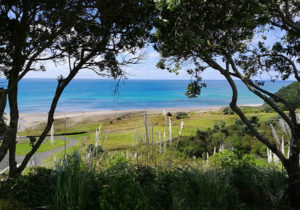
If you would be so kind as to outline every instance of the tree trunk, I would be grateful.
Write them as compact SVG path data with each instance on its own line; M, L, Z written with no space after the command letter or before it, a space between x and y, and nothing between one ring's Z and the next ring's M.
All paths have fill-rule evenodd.
M5 89L1 88L0 89L0 118L2 118L4 114L4 111L6 107L7 99L7 95L5 91ZM5 138L5 134L4 133L2 143L0 147L0 160L1 162L3 158L4 158L7 153L9 145L9 141L8 143L7 138Z
M16 149L16 138L18 126L19 117L18 104L17 100L18 90L18 84L15 84L11 89L8 94L8 97L10 109L10 121L8 129L6 135L7 140L9 143L9 165L10 171L9 169L9 174L10 178L15 176L16 167L17 165L15 157ZM11 82L15 78L10 78L8 86L10 87L11 86Z
M291 164L287 170L288 176L288 196L290 204L290 206L296 209L300 209L300 168L298 163L297 165Z
M5 90L6 89L0 88L0 118L2 118L4 113L5 107L6 109L7 96Z
M300 172L299 157L299 153L300 147L299 149L300 141L300 124L296 124L295 127L294 133L295 135L292 144L290 157L288 161L289 163L286 167L289 179L288 188L288 194L289 200L291 207L295 208L296 209L300 209Z

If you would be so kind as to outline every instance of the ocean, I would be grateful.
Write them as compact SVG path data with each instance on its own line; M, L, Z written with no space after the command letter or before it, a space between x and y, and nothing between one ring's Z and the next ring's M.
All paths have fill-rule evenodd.
M117 82L113 80L74 79L65 90L60 99L57 109L58 112L85 111L98 110L120 110L162 108L191 107L226 106L230 103L232 91L227 81L219 80L211 80L205 81L208 87L201 90L201 95L194 99L189 99L185 94L186 88L190 80L131 80L120 81L117 93L115 90ZM19 109L21 113L48 112L57 83L56 79L23 79L19 84ZM241 81L235 81L239 91L239 97L238 102L240 105L251 104L263 104L262 100L253 94L243 85ZM278 81L274 82L266 81L264 86L268 91L275 92L282 87L291 83L293 81ZM5 85L5 80L0 80L0 87Z

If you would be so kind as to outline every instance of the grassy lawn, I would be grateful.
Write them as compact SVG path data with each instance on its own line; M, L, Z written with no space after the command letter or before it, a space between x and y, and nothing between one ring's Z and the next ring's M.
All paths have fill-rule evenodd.
M64 140L56 139L54 141L53 148L48 140L42 144L37 151L37 153L44 152L53 149L58 148L64 146L65 143ZM16 150L16 154L19 155L25 155L30 151L32 147L29 145L29 141L24 141L21 143L17 143ZM68 142L67 143L68 145Z
M103 146L105 150L112 150L125 148L129 147L133 145L133 135L136 139L136 129L139 128L141 134L145 132L143 115L135 115L137 116L126 117L112 123L103 123L100 138L100 143L102 138L106 135L106 129L110 129L106 140ZM217 112L210 112L200 113L190 112L187 119L176 119L173 117L171 117L172 125L172 134L173 138L177 138L179 134L180 125L181 121L184 121L184 124L182 132L182 136L188 136L195 135L197 129L206 130L213 127L215 123L219 122L224 121L227 126L233 124L238 117L237 115L225 115L221 111ZM163 114L149 114L148 118L149 126L153 125L153 132L156 137L154 141L159 141L157 137L159 131L163 137L163 133L166 129L164 118ZM255 115L261 120L261 122L265 121L277 115L274 113L257 113L252 111L248 111L246 115L249 117ZM95 126L89 125L95 129L89 133L91 134L89 143L95 143L95 131L99 125L93 125Z
M103 145L104 149L109 150L113 150L127 148L133 146L133 135L136 139L136 129L139 128L141 136L145 133L144 122L144 113L137 113L135 114L126 114L115 119L109 119L105 121L102 121L102 126L99 141L100 145L103 138L107 133L107 139ZM176 119L175 117L171 117L172 125L172 134L173 138L177 138L178 136L181 121L185 121L182 132L182 136L188 136L195 135L197 129L206 130L213 127L215 123L224 121L227 126L233 124L238 117L237 115L224 115L222 111L197 112L188 112L188 118L184 119ZM79 140L77 145L67 150L72 151L78 149L84 145L95 143L95 130L99 128L99 124L91 123L84 121L66 129L65 131L63 123L56 122L56 133L86 131L89 133L69 136L69 138L75 138ZM148 114L148 122L151 127L153 124L153 132L155 136L155 141L159 141L157 137L160 131L162 137L163 133L166 129L164 117L162 113L160 114ZM278 115L275 113L270 113L260 112L258 108L248 107L244 109L246 116L250 117L254 115L258 117L262 123L265 121ZM26 131L22 134L35 134L41 131L37 129L35 130ZM45 147L44 151L51 148L43 145ZM28 149L31 146L27 145ZM39 151L40 153L42 148L41 147Z

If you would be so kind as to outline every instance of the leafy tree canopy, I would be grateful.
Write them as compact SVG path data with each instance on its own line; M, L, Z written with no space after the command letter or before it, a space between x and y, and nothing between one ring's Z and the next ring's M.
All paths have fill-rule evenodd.
M153 2L146 0L103 0L99 1L87 0L41 0L37 1L19 0L10 1L3 0L0 6L0 71L8 79L8 84L0 101L4 101L7 97L10 110L10 123L3 141L0 147L0 160L2 160L9 148L10 160L10 176L22 172L30 159L42 143L49 131L54 120L54 113L60 97L65 88L80 70L91 70L103 77L121 78L126 76L122 67L137 63L141 58L136 51L145 45L151 31L153 18L156 13ZM47 59L59 64L64 63L68 64L69 70L67 75L59 77L57 87L50 106L47 123L43 131L18 168L15 159L17 125L19 117L18 102L18 83L29 71L46 70L44 63ZM0 109L0 117L3 113L3 109Z
M157 66L162 69L177 73L181 70L185 70L195 78L188 87L186 94L190 97L195 97L201 93L200 88L206 85L201 82L201 72L207 69L211 69L223 75L230 85L232 90L232 99L229 106L239 117L253 135L275 153L283 164L290 178L289 193L289 198L292 206L300 206L300 171L299 162L300 140L300 124L298 124L295 108L285 99L262 88L263 82L255 79L259 78L263 74L269 74L272 80L279 78L285 79L293 77L300 81L298 68L299 62L300 24L299 1L289 0L282 0L278 1L268 0L251 1L241 0L218 1L214 0L162 0L157 3L161 11L160 18L156 23L157 30L154 38L155 48L163 57ZM291 129L291 155L287 158L273 142L256 128L251 119L249 119L238 105L239 90L235 83L234 79L239 79L246 85L248 89L267 103L273 110L279 114ZM287 108L288 114L281 110L277 102L284 104Z

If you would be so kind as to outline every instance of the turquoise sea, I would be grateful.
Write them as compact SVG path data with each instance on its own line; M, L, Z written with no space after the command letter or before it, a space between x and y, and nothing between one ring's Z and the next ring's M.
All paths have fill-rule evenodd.
M207 88L203 88L200 96L195 99L190 99L185 96L185 90L190 80L130 80L120 81L118 92L114 93L117 82L113 80L104 80L74 79L65 90L56 109L60 112L98 110L117 110L163 108L178 107L196 107L219 106L225 106L229 104L231 97L231 90L227 82L222 80L211 80L205 81L207 84ZM19 85L19 108L21 113L44 112L48 112L57 83L56 79L23 79ZM261 104L263 101L250 92L240 81L235 81L239 89L239 104ZM275 92L282 87L291 83L293 81L280 81L274 82L266 81L264 87L271 92ZM0 79L0 87L5 85L5 81Z

